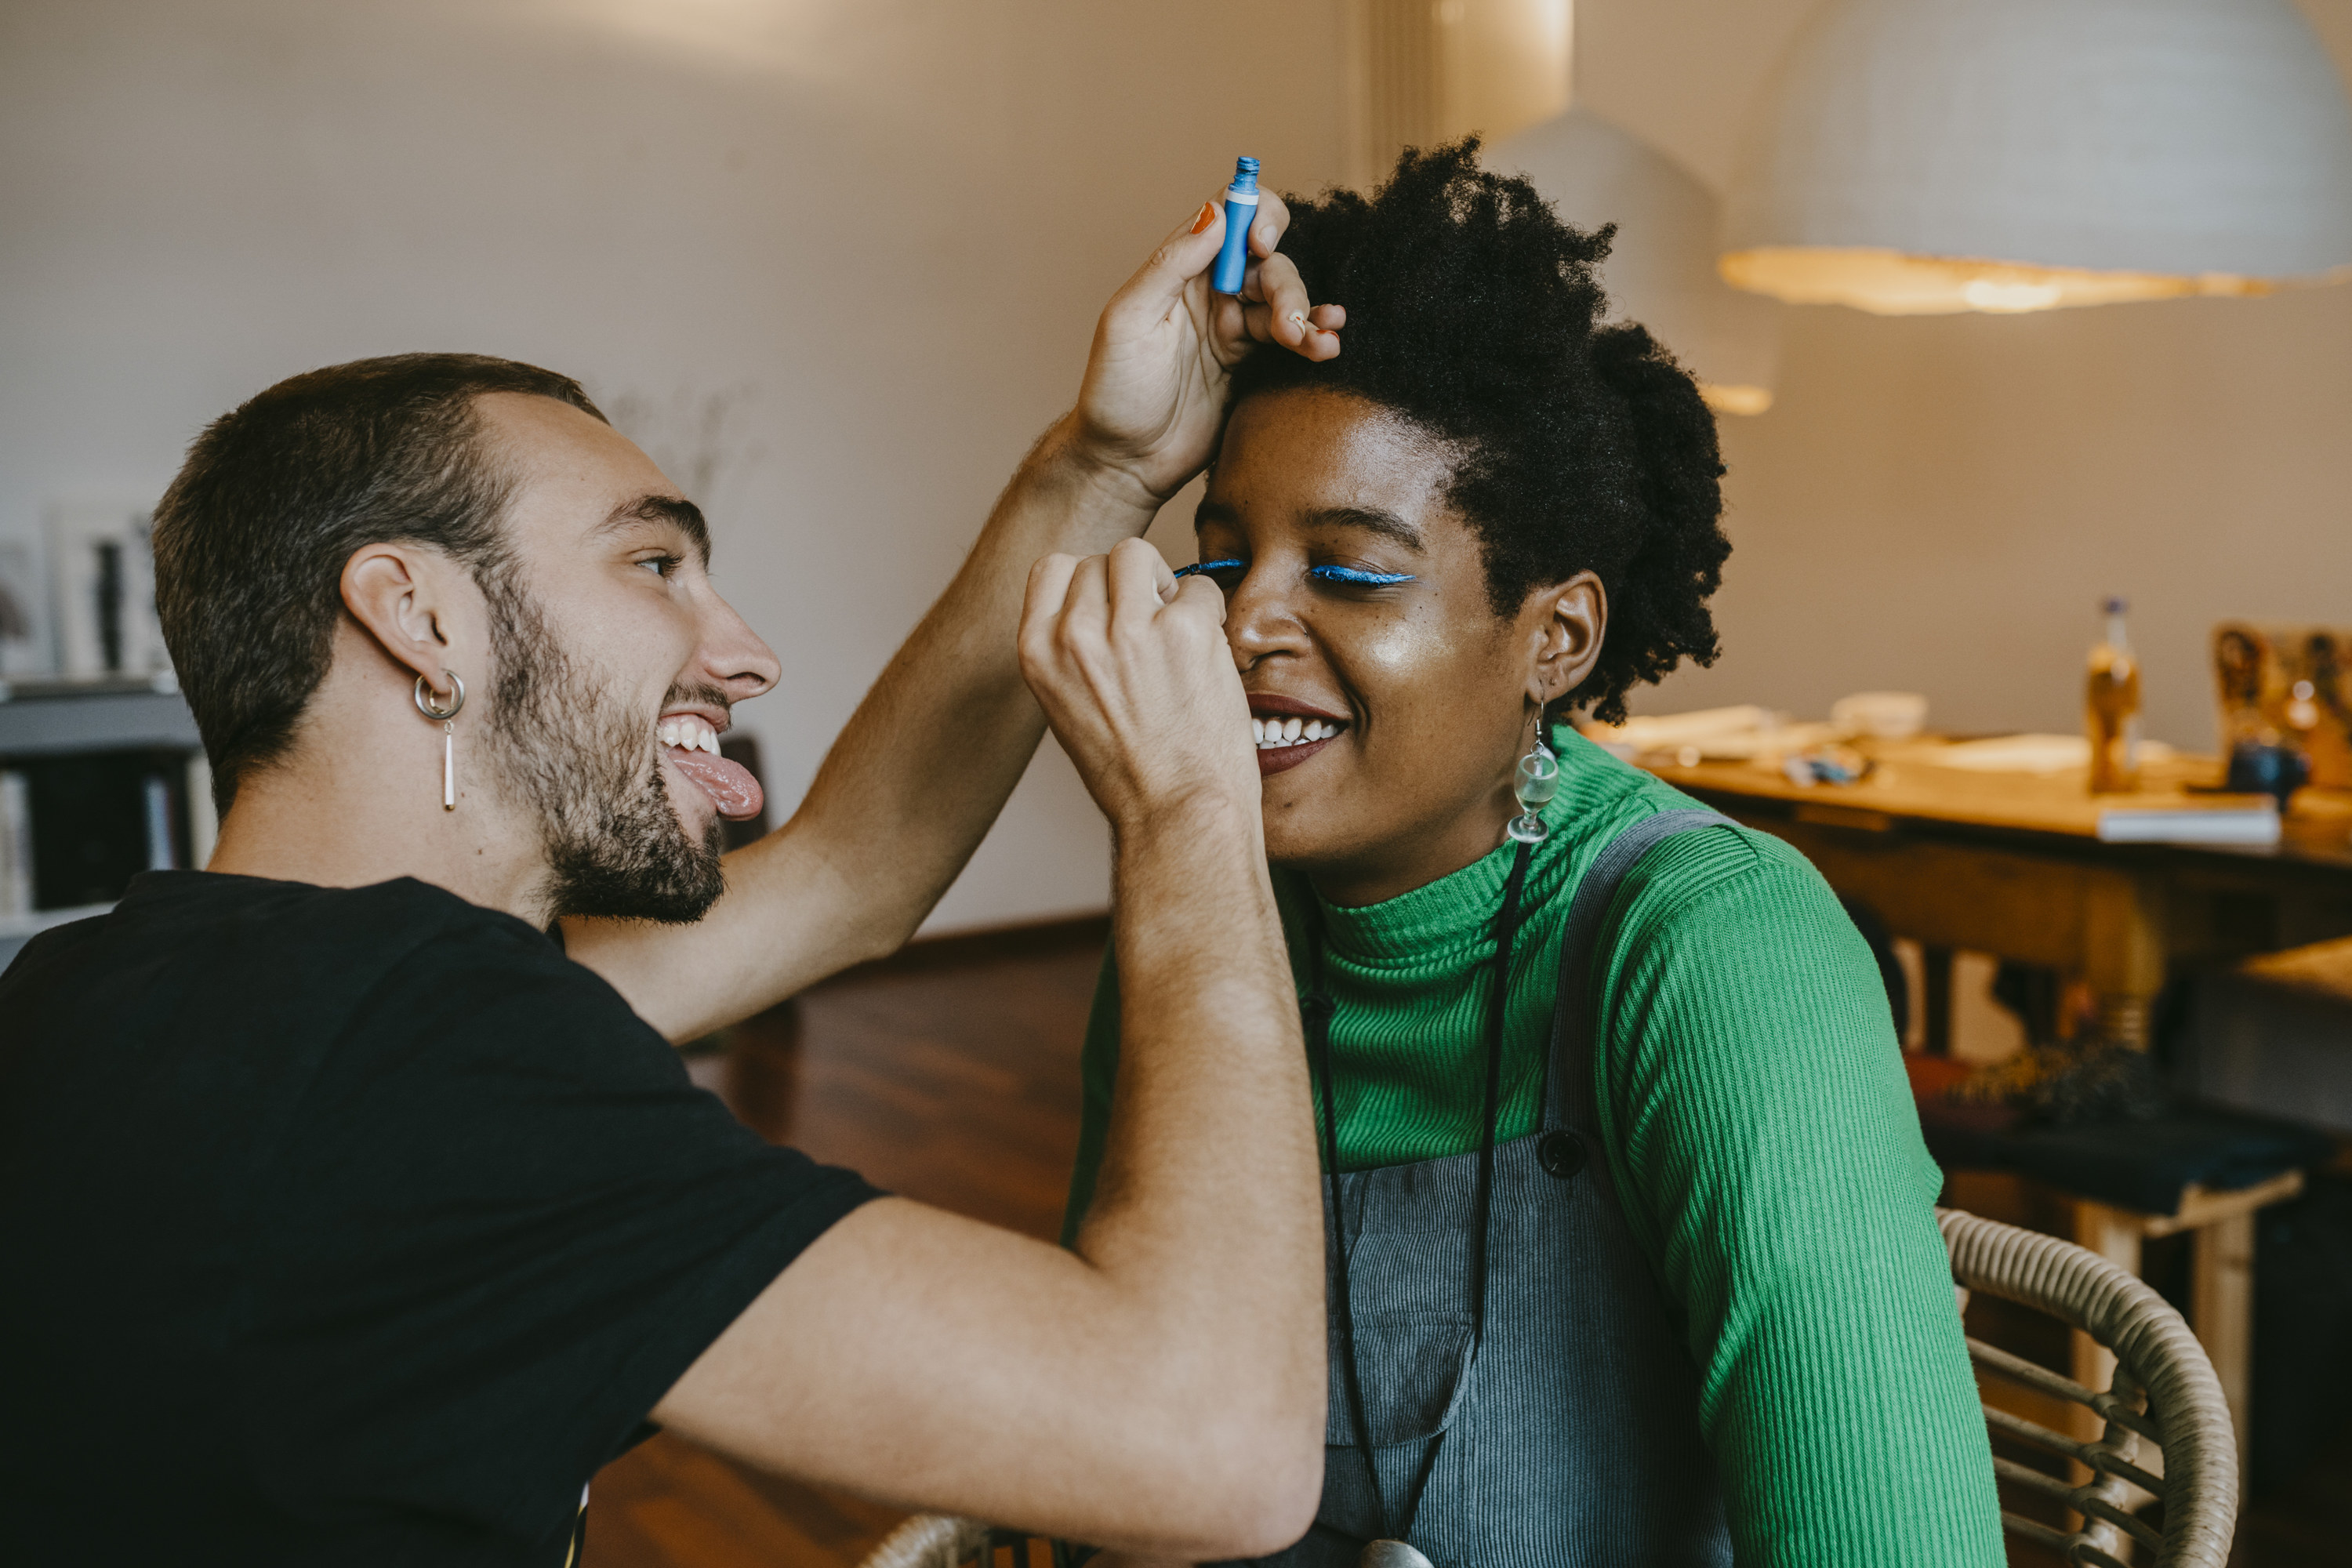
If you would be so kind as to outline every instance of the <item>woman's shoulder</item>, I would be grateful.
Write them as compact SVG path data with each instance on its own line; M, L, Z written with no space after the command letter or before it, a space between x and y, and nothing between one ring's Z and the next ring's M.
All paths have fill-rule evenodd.
M1851 921L1835 894L1811 862L1796 848L1770 833L1742 825L1718 823L1677 832L1656 844L1627 872L1612 903L1617 946L1701 938L1717 940L1774 932L1781 941L1811 931L1841 938L1852 935ZM1645 800L1641 815L1705 806L1669 789L1670 801Z

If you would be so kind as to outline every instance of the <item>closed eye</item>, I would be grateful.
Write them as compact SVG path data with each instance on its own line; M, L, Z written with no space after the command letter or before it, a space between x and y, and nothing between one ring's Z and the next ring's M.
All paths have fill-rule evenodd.
M1353 586L1388 586L1416 581L1414 574L1370 572L1353 568L1330 564L1320 564L1309 568L1309 575L1318 581Z
M1224 574L1241 572L1246 568L1246 563L1237 558L1227 558L1202 562L1176 569L1173 575L1180 579L1192 574L1205 574L1220 581Z

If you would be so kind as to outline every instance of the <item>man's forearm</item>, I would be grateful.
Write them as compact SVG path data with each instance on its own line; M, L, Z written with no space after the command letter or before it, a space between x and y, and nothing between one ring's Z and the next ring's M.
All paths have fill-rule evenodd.
M684 928L604 921L570 921L565 931L573 955L611 980L639 1013L674 1039L688 1038L763 1008L843 967L901 946L956 878L1018 783L1043 734L1045 720L1021 678L1014 638L1029 565L1047 552L1097 553L1148 527L1158 502L1129 478L1088 465L1078 457L1066 417L1041 437L1007 486L963 566L867 692L788 823L726 859L729 891L701 923Z
M1313 1120L1294 986L1253 802L1161 822L1122 838L1116 865L1117 952L1122 987L1120 1068L1097 1198L1075 1247L1106 1275L1134 1286L1161 1312L1165 1343L1182 1323L1205 1353L1279 1366L1252 1418L1286 1422L1306 1409L1319 1427L1322 1405L1322 1246ZM1221 1388L1223 1381L1199 1368L1201 1388ZM1254 1280L1254 1291L1236 1294L1235 1279Z

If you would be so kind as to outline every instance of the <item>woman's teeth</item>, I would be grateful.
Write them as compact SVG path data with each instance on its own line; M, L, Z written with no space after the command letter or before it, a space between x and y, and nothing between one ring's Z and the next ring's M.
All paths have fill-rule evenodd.
M1255 742L1262 750L1318 742L1338 735L1345 726L1318 720L1306 720L1294 716L1286 718L1252 718L1252 725Z
M694 715L671 715L660 720L657 731L660 742L665 745L717 755L720 753L717 732L708 722Z

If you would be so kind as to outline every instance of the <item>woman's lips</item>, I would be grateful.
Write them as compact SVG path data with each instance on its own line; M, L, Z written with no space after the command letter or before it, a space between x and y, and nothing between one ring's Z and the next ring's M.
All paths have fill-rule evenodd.
M1262 723L1269 731L1286 723L1291 730L1321 728L1328 732L1310 739L1301 735L1286 744L1262 739L1255 752L1262 778L1289 770L1309 759L1351 728L1347 719L1303 700L1272 693L1252 692L1248 698L1254 730Z
M1298 765L1331 744L1340 737L1332 734L1320 740L1277 747L1265 747L1257 750L1255 754L1262 778L1280 773Z

